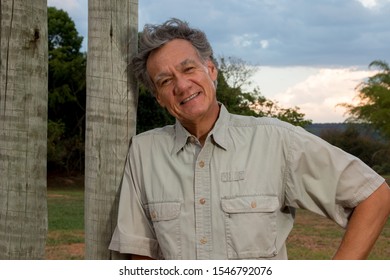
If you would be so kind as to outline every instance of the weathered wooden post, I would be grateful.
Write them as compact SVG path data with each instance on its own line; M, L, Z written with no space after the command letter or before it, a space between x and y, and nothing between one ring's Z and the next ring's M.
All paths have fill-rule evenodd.
M1 48L0 63L1 67L0 82L0 259L43 259L45 255L45 249L47 230L47 199L46 166L47 136L48 56L47 12L47 0L41 0L31 1L27 0L1 0L0 7L0 42Z
M88 46L87 69L87 100L86 125L85 214L85 229L86 259L114 259L121 256L107 249L113 232L116 225L119 188L130 137L135 134L137 99L137 86L128 67L130 57L137 51L138 17L138 0L109 1L105 0L89 0L88 13Z

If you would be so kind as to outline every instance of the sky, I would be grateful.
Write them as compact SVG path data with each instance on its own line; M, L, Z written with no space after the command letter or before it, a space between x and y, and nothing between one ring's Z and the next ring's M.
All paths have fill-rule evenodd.
M187 21L190 25L205 31L217 57L237 57L254 66L258 69L252 78L252 84L259 87L262 94L267 98L278 102L282 107L299 107L306 117L316 123L342 122L348 117L340 103L356 103L356 87L365 79L375 74L375 69L369 69L368 65L375 60L382 60L390 63L390 0L215 0L138 0L139 31L146 23L159 24L173 17ZM54 6L67 12L75 23L78 31L84 38L83 49L87 51L88 7L87 0L48 0L48 6Z

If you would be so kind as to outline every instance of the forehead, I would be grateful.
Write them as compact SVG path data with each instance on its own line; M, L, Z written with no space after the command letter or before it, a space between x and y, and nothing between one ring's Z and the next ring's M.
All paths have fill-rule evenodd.
M151 71L154 72L157 70L161 70L167 67L173 66L174 67L178 67L188 60L200 62L200 58L197 51L189 41L181 39L176 39L167 43L161 47L151 52L148 58L147 63L147 69L150 74Z

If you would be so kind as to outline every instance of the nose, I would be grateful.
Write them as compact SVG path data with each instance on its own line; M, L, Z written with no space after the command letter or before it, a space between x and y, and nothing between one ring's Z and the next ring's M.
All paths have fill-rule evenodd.
M180 95L184 94L187 90L191 88L192 84L192 82L186 77L181 75L181 76L176 77L175 85L174 90L174 94L176 95Z

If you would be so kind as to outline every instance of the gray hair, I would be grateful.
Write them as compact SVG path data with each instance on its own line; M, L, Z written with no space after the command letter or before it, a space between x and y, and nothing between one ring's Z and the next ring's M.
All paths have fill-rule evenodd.
M156 25L146 24L141 35L139 45L139 51L137 55L133 57L131 65L136 78L149 90L154 94L155 92L155 87L151 78L147 72L147 68L146 66L148 58L151 52L161 47L165 44L175 39L183 39L189 41L197 51L202 61L211 60L217 68L217 62L213 56L213 50L204 32L198 29L190 28L188 23L175 18L173 18L160 25Z

